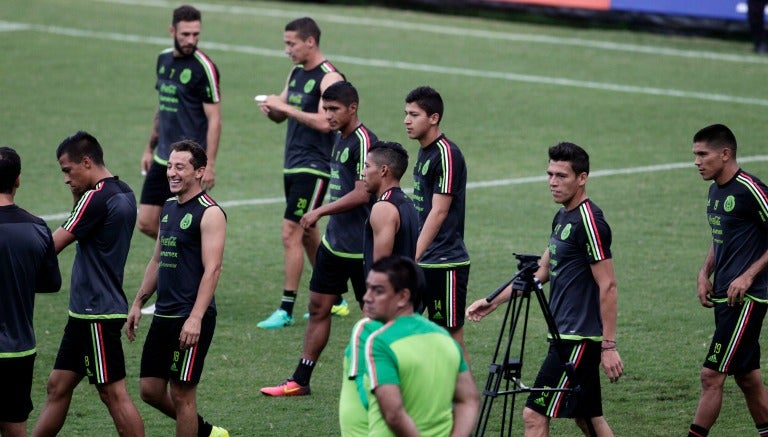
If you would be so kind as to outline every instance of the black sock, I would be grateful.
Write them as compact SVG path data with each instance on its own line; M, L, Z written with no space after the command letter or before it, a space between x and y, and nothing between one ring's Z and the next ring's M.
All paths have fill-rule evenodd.
M293 380L299 384L304 386L309 385L311 377L315 364L315 362L307 359L302 358L299 363L295 371L293 376Z
M756 428L760 437L763 437L768 436L768 423L763 423L765 424L756 424Z
M289 316L292 316L293 309L297 294L296 290L284 290L282 296L280 308L286 311Z
M198 428L198 437L209 437L212 431L212 425L204 420L201 415L197 414Z
M708 430L700 426L692 423L689 429L688 437L706 437L708 434Z

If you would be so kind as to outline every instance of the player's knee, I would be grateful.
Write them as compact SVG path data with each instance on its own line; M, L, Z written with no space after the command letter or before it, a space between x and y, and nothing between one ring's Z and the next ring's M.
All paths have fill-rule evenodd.
M530 408L526 407L523 411L523 420L526 430L530 430L539 429L547 425L547 417L541 414Z

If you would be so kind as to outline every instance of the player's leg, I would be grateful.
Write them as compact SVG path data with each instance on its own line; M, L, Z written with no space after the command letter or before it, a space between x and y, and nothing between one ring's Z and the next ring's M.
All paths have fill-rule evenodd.
M196 383L177 381L171 380L170 385L170 395L173 401L175 407L176 421L176 436L193 436L198 435L198 419L196 400Z
M735 380L743 393L747 404L748 409L756 425L763 425L768 424L768 392L764 386L760 369L756 369L744 374L735 375Z
M83 375L69 370L54 369L49 377L46 387L46 400L32 434L35 437L56 436L63 427L72 398L73 390L83 378Z
M166 167L156 162L153 162L145 178L140 198L140 203L137 220L137 226L140 231L151 238L156 239L159 231L160 217L162 206L168 198L172 197L169 186L166 173Z
M708 431L714 424L719 415L722 403L723 389L724 382L727 375L705 367L702 368L700 377L701 381L701 390L700 399L694 417L693 424L697 425Z
M117 431L120 436L144 436L144 425L137 409L128 394L124 377L123 379L103 384L97 384L96 386L102 401L106 405L113 420Z
M446 328L453 338L461 345L465 359L469 364L469 359L465 344L463 327L464 323L469 272L469 265L452 268L424 268L425 283L430 285L424 289L423 304L427 310L429 319L435 323Z
M590 437L594 435L598 437L613 437L614 434L603 415L598 417L593 417L589 419L585 419L579 418L575 419L575 423L584 434L586 436ZM587 423L588 420L591 423Z
M545 437L549 436L549 430L550 418L530 408L525 407L523 413L523 420L525 429L524 434L525 437Z

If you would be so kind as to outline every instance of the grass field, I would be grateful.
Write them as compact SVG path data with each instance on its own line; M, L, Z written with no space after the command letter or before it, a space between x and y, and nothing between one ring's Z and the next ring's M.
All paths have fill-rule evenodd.
M313 396L293 399L266 399L257 390L289 377L300 355L305 323L270 333L254 326L277 306L282 284L282 249L280 238L284 125L274 125L259 113L252 96L280 92L291 63L282 53L282 28L288 20L304 15L314 16L323 30L322 51L361 91L361 118L380 138L402 142L414 154L418 146L403 133L402 118L405 94L416 85L429 84L441 92L447 105L442 128L462 149L468 162L469 180L466 239L472 259L469 301L486 295L515 273L514 253L541 253L546 245L549 224L556 209L545 184L546 148L564 139L584 146L593 158L588 193L603 209L613 229L613 251L620 292L618 339L626 374L616 385L604 380L604 410L617 436L683 436L692 418L699 395L698 374L713 327L712 314L697 303L694 280L710 240L704 211L707 186L693 169L690 138L697 129L717 121L729 125L737 135L742 166L768 180L768 157L765 153L768 88L764 86L768 58L750 56L750 43L608 30L523 24L382 9L271 2L210 0L198 5L205 15L201 47L217 62L221 72L224 124L213 196L224 204L230 220L224 270L217 293L218 326L199 391L200 413L235 436L338 434L337 405L343 346L359 311L334 322L332 337L313 375ZM167 31L174 3L157 0L5 0L0 5L0 89L2 93L0 143L13 146L23 155L22 185L16 202L57 227L72 204L54 156L55 145L79 128L91 132L105 145L107 166L139 192L139 162L156 104L153 69L157 53L172 43ZM67 316L68 285L59 294L38 296L35 317L38 346L30 431L44 402L45 386ZM102 436L116 433L92 386L78 386L62 436ZM482 322L466 326L466 341L476 381L483 388L502 316L496 313ZM145 318L136 344L125 343L129 386L151 436L172 435L173 423L138 400L139 357L148 322ZM715 436L754 435L754 428L738 389L729 379ZM126 271L125 290L132 301L153 243L137 231ZM523 377L531 382L544 351L544 324L533 314ZM59 258L67 285L74 248L67 248ZM553 435L577 435L569 421L554 421ZM306 305L310 269L305 269L298 305Z

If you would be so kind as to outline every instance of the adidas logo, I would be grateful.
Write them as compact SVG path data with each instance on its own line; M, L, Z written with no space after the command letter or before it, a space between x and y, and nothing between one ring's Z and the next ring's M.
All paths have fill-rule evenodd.
M173 363L171 367L171 371L178 371L176 364L177 363Z
M163 223L167 223L168 221L168 216L167 214L162 218L161 222Z
M444 319L441 313L436 313L433 318L435 320L442 320Z
M540 406L545 406L545 401L543 397L542 397L535 399L534 403Z
M714 362L712 363L717 363L718 361L717 355L715 354L713 354L707 358L707 361Z

